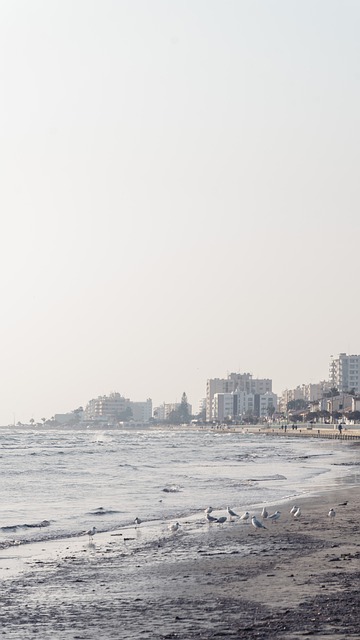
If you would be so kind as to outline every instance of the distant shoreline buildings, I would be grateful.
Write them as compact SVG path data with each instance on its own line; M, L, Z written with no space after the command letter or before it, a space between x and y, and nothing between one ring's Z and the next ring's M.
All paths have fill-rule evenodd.
M131 425L175 422L185 416L187 421L194 417L194 422L219 423L227 422L268 421L285 418L294 419L330 419L353 415L360 412L360 355L350 355L341 352L337 357L330 356L329 378L316 383L302 384L293 389L285 389L279 398L272 390L272 378L254 378L251 373L229 373L226 378L211 378L206 381L206 397L200 401L198 413L192 417L192 408L183 392L182 403L164 402L153 409L151 397L144 401L133 401L116 392L89 400L84 410L81 406L70 413L56 414L49 420L42 418L42 424L59 425L95 424L113 426L127 424ZM30 424L41 425L32 418Z

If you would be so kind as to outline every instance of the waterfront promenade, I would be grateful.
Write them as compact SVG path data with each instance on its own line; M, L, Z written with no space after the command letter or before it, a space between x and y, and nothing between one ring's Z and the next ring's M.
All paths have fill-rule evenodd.
M347 440L360 440L360 424L344 426L340 435L337 425L329 425L317 424L313 425L305 423L298 425L294 430L291 425L287 425L285 430L285 425L271 425L267 426L261 425L235 425L219 427L227 431L251 433L260 433L271 436L296 437L315 437L328 439Z

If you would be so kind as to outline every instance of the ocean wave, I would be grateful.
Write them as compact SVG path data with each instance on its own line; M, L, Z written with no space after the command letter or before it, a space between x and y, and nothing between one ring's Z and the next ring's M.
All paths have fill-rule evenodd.
M106 509L103 507L99 507L87 513L87 515L96 516L102 516L107 515L118 514L122 512L116 510Z
M288 479L284 476L280 474L277 474L273 475L255 478L250 478L249 477L248 482L256 482L269 481L286 480Z
M4 532L4 533L9 532L15 532L21 529L23 530L30 529L37 529L35 528L41 529L45 527L49 527L52 523L48 520L44 520L40 522L28 524L29 523L21 524L11 525L0 527L0 530Z

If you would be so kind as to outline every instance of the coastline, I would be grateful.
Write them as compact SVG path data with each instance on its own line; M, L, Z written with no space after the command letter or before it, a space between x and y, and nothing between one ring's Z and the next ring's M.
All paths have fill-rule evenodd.
M360 638L359 606L360 548L358 512L360 508L359 479L356 474L343 480L342 485L296 499L303 513L297 522L289 513L292 501L272 506L283 511L279 523L266 523L267 530L254 530L252 526L237 522L209 525L202 519L183 521L175 535L163 529L157 541L144 544L145 530L129 528L129 538L115 532L99 534L91 545L83 538L54 542L46 557L32 556L26 571L2 581L2 605L0 613L0 628L7 638L28 638L39 632L43 638L72 638L177 639L184 640L226 637L267 640L275 639L290 640L311 636L331 638ZM332 506L336 511L334 522L326 515ZM23 549L31 554L30 544Z

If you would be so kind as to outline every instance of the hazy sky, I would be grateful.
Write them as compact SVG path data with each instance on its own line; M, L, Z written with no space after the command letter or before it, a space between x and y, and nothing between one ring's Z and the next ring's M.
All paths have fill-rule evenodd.
M343 351L360 354L359 242L360 238L359 182L360 156L360 2L352 0L22 0L0 0L0 119L1 205L0 424L39 418L74 409L97 395L118 391L133 400L176 401L185 389L195 409L205 393L206 378L226 376L229 371L248 371L259 377L272 377L274 391L327 378L329 357Z

